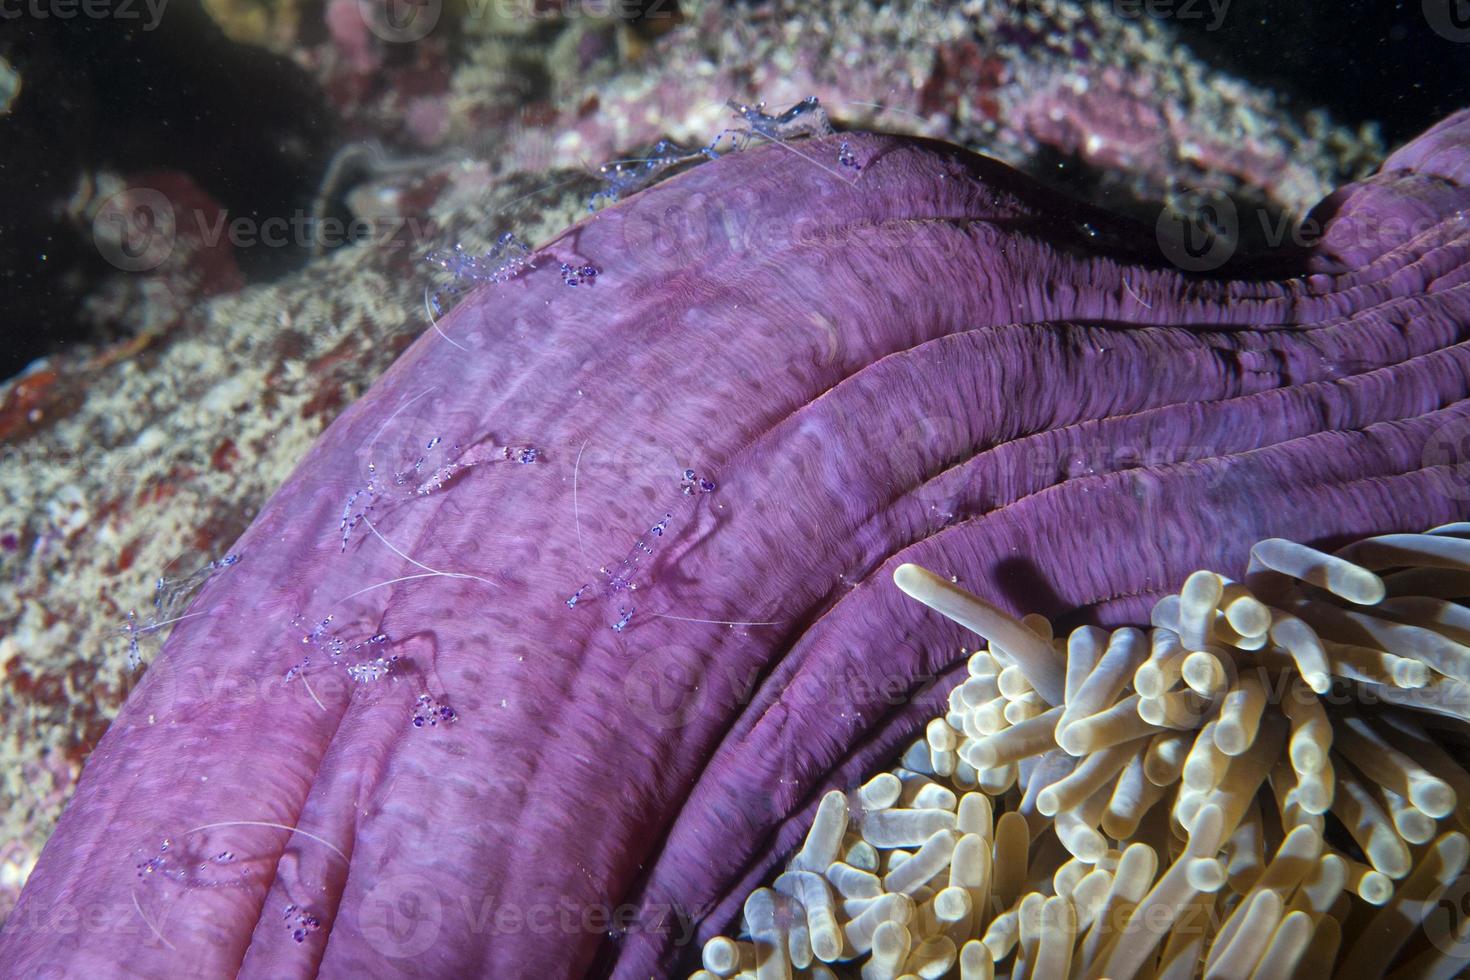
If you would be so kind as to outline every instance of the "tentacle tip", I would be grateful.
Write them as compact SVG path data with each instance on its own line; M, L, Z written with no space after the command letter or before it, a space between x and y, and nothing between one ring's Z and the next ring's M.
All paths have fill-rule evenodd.
M896 586L908 595L914 597L916 592L922 590L926 582L932 575L925 568L913 563L903 563L896 568L893 573L893 579Z

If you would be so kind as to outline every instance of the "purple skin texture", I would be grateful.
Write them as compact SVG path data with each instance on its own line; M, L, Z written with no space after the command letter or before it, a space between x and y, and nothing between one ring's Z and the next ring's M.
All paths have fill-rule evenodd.
M471 293L329 429L235 547L242 561L208 583L96 750L0 941L0 976L661 976L690 964L704 938L734 926L744 896L799 840L824 789L852 786L912 738L964 664L965 633L894 588L892 568L916 561L1011 610L1107 624L1146 622L1151 603L1200 566L1239 575L1251 542L1274 535L1327 546L1370 533L1418 529L1470 515L1463 440L1470 428L1470 114L1458 114L1393 156L1379 174L1324 201L1325 240L1245 278L1187 276L1158 259L1153 233L1061 200L998 164L938 143L860 134L752 149L693 169L587 219L538 252L533 271ZM536 463L482 462L427 495L381 502L342 548L342 505L369 473L406 467L436 434L447 444L537 447ZM383 631L399 661L387 679L353 684L291 622L326 617L349 642ZM618 597L565 601L669 513L667 531L636 564L636 614L618 633ZM421 692L453 706L459 720L416 729L409 720ZM566 287L560 263L597 266L596 283ZM680 494L685 467L719 484L713 493ZM307 684L281 678L308 652ZM837 165L842 138L863 167Z

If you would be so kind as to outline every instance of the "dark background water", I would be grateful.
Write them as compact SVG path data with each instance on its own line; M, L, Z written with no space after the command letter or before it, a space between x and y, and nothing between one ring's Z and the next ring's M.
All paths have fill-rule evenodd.
M1459 0L1347 0L1336 2L1282 0L1232 0L1217 30L1206 19L1178 19L1181 39L1213 66L1275 90L1300 103L1325 107L1339 120L1350 124L1379 123L1389 146L1397 145L1451 112L1470 104L1470 42L1456 43L1434 32L1430 17L1453 17L1470 36L1470 4Z
M0 55L22 73L24 88L10 115L0 118L0 376L11 377L34 359L71 342L100 340L97 316L85 317L80 306L97 277L109 271L66 208L85 172L181 171L193 176L209 196L234 215L271 215L309 207L332 152L342 139L314 79L287 60L259 48L230 42L195 3L178 0L150 31L138 22L17 18L0 23ZM1389 3L1378 0L1231 0L1220 18L1171 16L1181 42L1213 66L1276 91L1299 106L1322 106L1343 124L1375 123L1393 146L1470 101L1470 42L1456 44L1431 28L1432 18L1458 15L1470 34L1470 3L1458 0L1417 0ZM266 281L307 261L302 249L254 249L240 259L246 282ZM1196 0L1173 0L1175 12Z

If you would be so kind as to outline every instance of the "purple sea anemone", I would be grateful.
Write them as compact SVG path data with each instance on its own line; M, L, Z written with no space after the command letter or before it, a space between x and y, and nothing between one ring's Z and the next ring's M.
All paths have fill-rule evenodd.
M1211 737L1227 757L1285 725L1261 698L1227 708L1242 684L1236 653L1260 636L1291 649L1270 618L1296 600L1262 592L1232 647L1214 622L1245 596L1199 568L1242 580L1255 542L1276 537L1320 547L1459 520L1468 513L1462 438L1469 430L1470 114L1456 115L1392 156L1377 175L1339 191L1320 207L1321 240L1235 278L1187 276L1159 259L1154 232L1078 206L989 161L945 144L856 133L759 147L697 167L590 217L531 255L529 268L470 294L329 429L233 549L240 561L211 578L98 748L0 940L4 975L311 975L646 976L697 965L701 943L746 921L762 971L779 971L805 907L759 887L803 845L819 883L846 844L848 792L891 765L977 671L971 632L908 598L894 583L984 632L1016 708L1005 723L1092 751L1075 727L1124 698L1121 683L1068 714L1090 663L1138 666L1133 634L1080 634L1075 672L1050 640L1009 617L1034 612L1065 626L1157 625L1200 654L1175 702L1219 714ZM1231 797L1216 782L1186 818L1189 896L1220 884ZM1016 881L1018 944L1052 957L1071 905ZM915 948L894 898L864 926L877 971L898 975ZM995 787L996 848L1026 850L1019 787ZM922 840L907 861L952 863L962 829L990 820L971 804L951 820L948 854ZM1011 764L1040 793L1036 762L970 747L970 775ZM1281 570L1331 591L1333 566L1313 558ZM1460 813L1435 786L1412 804L1431 820ZM917 787L877 787L868 801L914 808ZM1352 564L1363 573L1426 562L1417 554ZM1442 871L1465 846L1444 836L1428 847ZM1303 683L1335 685L1332 665L1310 661ZM746 955L736 940L715 940L716 967ZM1187 728L1141 719L1136 739ZM1284 821L1261 822L1309 852ZM1171 621L1155 605L1183 588ZM935 729L933 751L955 752L954 740ZM573 290L563 270L597 270Z

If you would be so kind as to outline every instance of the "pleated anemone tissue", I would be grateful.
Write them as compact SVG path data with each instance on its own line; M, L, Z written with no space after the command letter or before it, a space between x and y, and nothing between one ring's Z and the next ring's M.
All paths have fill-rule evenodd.
M477 281L320 440L201 589L93 756L0 941L4 976L862 977L1454 977L1467 962L1460 910L1470 828L1470 611L1470 348L1470 113L1439 124L1318 206L1321 240L1231 275L1188 275L1160 258L1153 231L1061 198L997 163L939 142L860 133L782 132L624 195L552 240L468 263Z

